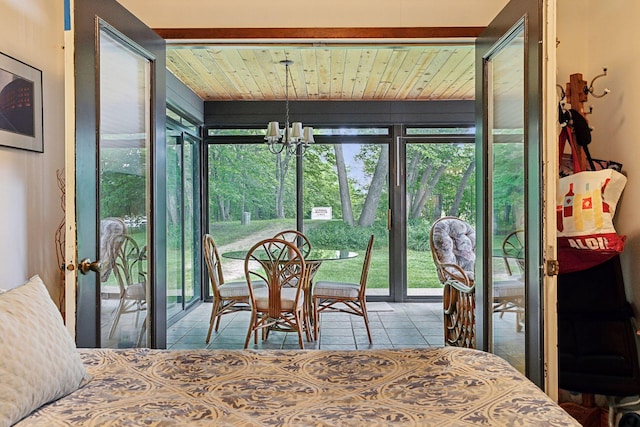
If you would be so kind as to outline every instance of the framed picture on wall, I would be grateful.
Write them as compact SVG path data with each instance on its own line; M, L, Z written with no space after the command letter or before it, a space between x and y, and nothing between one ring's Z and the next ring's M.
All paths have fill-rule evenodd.
M37 69L9 56L0 53L0 146L4 146L38 152L44 152L43 140L42 71Z

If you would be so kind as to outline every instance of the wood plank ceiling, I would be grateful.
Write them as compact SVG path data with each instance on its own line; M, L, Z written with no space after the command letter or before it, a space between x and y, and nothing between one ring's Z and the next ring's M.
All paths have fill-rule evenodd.
M283 100L285 96L285 68L279 61L286 59L294 61L290 67L289 96L291 100L474 100L474 44L388 45L309 45L293 46L271 45L207 45L167 44L167 68L180 80L205 101L236 100L256 101L267 100Z

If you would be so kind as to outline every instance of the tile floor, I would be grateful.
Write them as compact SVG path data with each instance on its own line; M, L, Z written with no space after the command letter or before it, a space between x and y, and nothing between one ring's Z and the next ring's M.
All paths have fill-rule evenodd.
M444 345L442 303L403 303L369 302L368 307L373 344L369 344L362 318L342 313L326 312L321 315L320 336L317 342L305 342L305 349L350 350L419 347L435 347ZM250 312L245 312L223 315L218 333L214 332L209 345L205 343L212 303L203 303L167 329L167 349L243 349L248 327ZM520 371L524 373L524 330L516 328L516 313L507 313L500 317L500 312L493 315L495 353L505 359ZM131 341L138 336L144 315L135 322L135 314L127 314L122 317L113 338L103 337L103 345L107 347L127 347L132 345ZM267 340L255 344L251 341L249 349L298 349L298 342L296 333L272 332ZM103 300L103 333L107 335L114 315L116 300ZM120 341L127 342L121 346Z
M367 305L373 344L369 344L362 317L339 313L322 313L320 321L320 334L318 342L305 342L305 349L338 349L351 350L360 349L422 347L443 346L442 303L398 303L372 302ZM223 315L218 333L214 332L209 345L205 343L211 309L211 303L204 303L167 330L167 349L198 349L202 348L215 349L243 349L249 321L249 313L245 312ZM299 347L296 333L282 333L272 332L267 340L254 345L253 340L248 348L259 349L294 349Z

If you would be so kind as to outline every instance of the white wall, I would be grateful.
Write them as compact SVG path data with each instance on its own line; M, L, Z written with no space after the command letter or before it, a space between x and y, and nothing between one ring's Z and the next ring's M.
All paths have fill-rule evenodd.
M60 192L57 186L56 169L64 168L63 37L63 2L47 0L0 0L0 52L43 71L44 153L29 152L0 146L0 272L0 288L12 288L22 283L32 275L39 274L48 286L53 296L57 296L58 283L57 263L54 242L54 233L63 215L60 205Z
M611 93L602 98L589 97L588 105L593 106L593 112L588 118L590 125L594 127L589 147L592 157L615 160L623 163L623 171L628 181L616 213L615 225L619 234L627 235L626 245L621 258L628 297L633 304L637 314L640 314L640 262L640 223L638 219L640 207L640 110L638 106L640 95L640 28L636 17L640 16L640 2L624 0L558 0L558 37L560 41L558 48L558 83L565 85L571 73L582 73L585 80L590 83L593 77L601 73L604 66L608 67L608 75L595 81L594 92L599 95L607 87Z
M506 0L329 0L320 1L314 0L274 0L270 1L258 0L217 1L205 0L118 0L121 4L149 26L153 28L243 28L304 27L405 27L486 26L508 1Z

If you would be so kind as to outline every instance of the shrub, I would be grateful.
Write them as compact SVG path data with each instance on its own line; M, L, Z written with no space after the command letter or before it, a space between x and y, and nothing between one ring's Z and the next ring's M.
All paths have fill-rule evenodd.
M388 247L388 231L384 222L378 222L371 226L365 227L351 226L341 221L329 221L309 228L306 234L313 243L314 247L319 248L333 249L338 248L348 250L359 250L366 247L370 236L374 234L376 239L375 244L377 248L384 247Z

